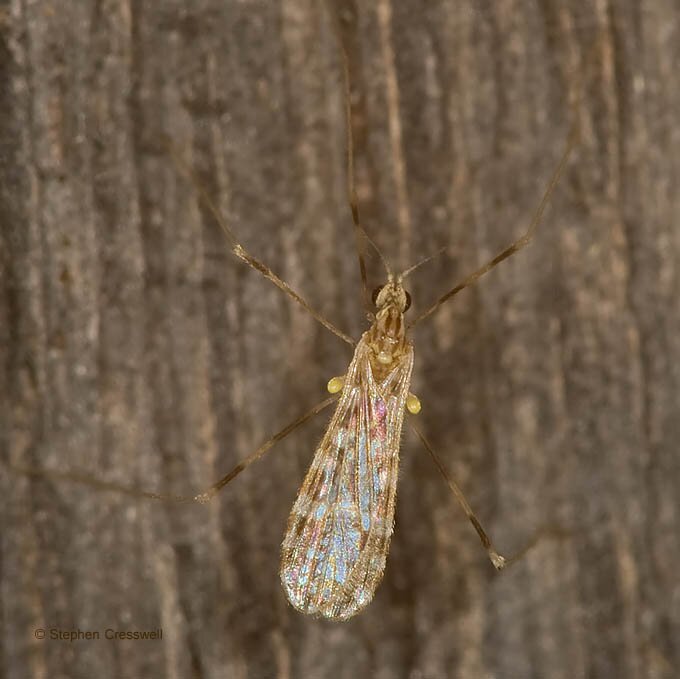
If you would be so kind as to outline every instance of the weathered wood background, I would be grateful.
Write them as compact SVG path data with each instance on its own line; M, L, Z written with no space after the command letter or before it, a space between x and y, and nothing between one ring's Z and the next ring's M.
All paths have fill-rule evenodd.
M417 329L414 389L423 400L422 424L503 552L517 550L539 530L546 536L514 568L497 575L424 450L408 431L404 436L396 528L384 581L369 609L345 624L304 618L288 606L278 582L278 553L287 515L328 415L296 431L206 507L165 505L58 479L1 471L0 677L196 678L623 679L680 677L680 273L680 6L671 0L378 1L335 5L351 55L360 205L366 228L393 262L406 265L447 245L449 251L414 275L409 287L417 310L517 236L530 217L564 145L580 80L582 138L532 247L505 263ZM345 192L343 106L339 52L328 13L318 0L148 0L6 0L0 4L1 438L3 464L75 472L134 487L186 493L205 487L282 426L323 398L327 378L344 372L351 350L231 254L219 229L161 144L165 134L196 171L245 245L343 329L357 338L366 326ZM35 639L35 629L141 630L162 627L163 641L63 641ZM380 263L370 260L371 284L380 283Z

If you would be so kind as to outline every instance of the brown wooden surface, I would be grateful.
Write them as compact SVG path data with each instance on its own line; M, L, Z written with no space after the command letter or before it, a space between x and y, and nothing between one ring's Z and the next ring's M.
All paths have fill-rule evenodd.
M370 608L346 624L304 618L288 606L278 582L278 553L287 515L328 415L295 432L206 507L163 505L52 478L30 478L2 469L0 511L0 676L91 679L152 677L454 679L671 679L680 676L680 301L680 88L680 6L668 0L377 1L343 8L343 34L351 52L360 207L366 228L394 264L406 266L446 245L449 251L414 275L409 287L418 310L522 232L563 147L580 78L583 145L575 152L534 243L417 328L414 389L424 403L419 421L503 552L517 550L541 528L549 534L514 568L497 575L425 451L410 431L404 435L396 527L385 578ZM224 237L161 145L164 133L197 172L244 244L346 332L357 338L366 326L345 191L341 62L328 15L320 2L208 0L150 2L14 0L0 3L0 342L3 463L83 473L140 488L193 493L217 478L286 423L325 397L325 380L344 371L351 350L228 252ZM60 641L35 639L35 629L141 630L162 627L163 641ZM371 286L381 281L376 257L368 261ZM579 75L594 44L587 76Z

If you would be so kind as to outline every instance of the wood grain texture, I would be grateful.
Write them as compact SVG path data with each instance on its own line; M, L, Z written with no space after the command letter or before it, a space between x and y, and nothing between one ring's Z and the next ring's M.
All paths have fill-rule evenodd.
M584 88L579 114L583 135L532 246L511 259L415 329L414 390L424 403L420 423L503 552L513 552L540 530L547 535L512 569L497 575L425 452L412 434L404 437L396 527L384 581L367 612L341 625L305 618L288 606L278 582L279 547L290 507L328 416L323 414L287 438L206 507L159 504L48 477L31 477L7 471L6 464L75 472L139 488L188 493L204 488L291 420L324 398L327 378L344 373L351 349L229 253L223 234L162 146L163 134L194 169L245 246L353 338L366 328L345 183L341 64L329 14L318 0L165 0L161 2L11 0L0 3L0 380L2 473L0 477L1 677L342 678L413 679L671 679L680 675L680 416L680 88L680 7L670 0L534 0L331 3L350 54L360 211L367 230L395 265L408 265L446 245L448 252L412 276L409 292L420 309L519 235L535 209L567 136L580 81ZM137 630L163 628L163 641L60 641L35 639L34 629ZM371 285L382 282L376 257L368 260Z

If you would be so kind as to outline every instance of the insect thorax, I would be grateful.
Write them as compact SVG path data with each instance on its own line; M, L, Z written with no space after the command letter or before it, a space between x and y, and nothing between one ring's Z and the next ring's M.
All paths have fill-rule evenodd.
M370 362L375 376L379 378L391 370L405 352L407 342L405 334L405 328L402 311L395 304L388 304L377 312L375 321L367 333L367 342L371 350Z

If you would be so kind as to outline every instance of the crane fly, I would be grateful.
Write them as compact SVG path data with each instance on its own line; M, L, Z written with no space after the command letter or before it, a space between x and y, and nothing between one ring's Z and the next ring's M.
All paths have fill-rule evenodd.
M348 56L342 43L341 30L336 26L343 58L347 131L347 175L349 199L357 240L357 250L365 299L366 295L366 275L360 244L362 235L378 251L387 272L387 282L373 292L374 311L372 324L357 343L346 376L331 379L327 387L331 393L341 391L339 402L314 456L291 511L282 547L280 577L289 602L301 612L337 620L347 620L371 602L384 573L394 522L400 443L405 410L417 415L421 408L419 399L409 392L415 350L407 336L404 315L411 305L410 294L403 288L403 278L431 257L395 276L360 224L354 179ZM490 261L442 296L411 323L411 327L428 316L452 296L475 281L496 265L528 244L541 218L548 200L561 175L576 137L575 127L571 132L566 148L526 233ZM508 563L495 549L458 486L450 477L422 432L414 426L415 430L476 530L494 566L500 570Z
M349 61L338 24L334 22L342 56L347 144L347 184L364 297L368 301L366 271L361 242L369 242L379 253L386 271L386 282L373 292L370 327L357 342L329 322L265 264L249 253L239 242L207 192L170 143L168 147L180 169L194 185L230 243L233 254L262 274L338 337L354 347L354 355L344 376L330 379L327 390L333 394L278 432L217 482L198 495L182 496L140 491L70 473L14 468L23 473L58 477L137 496L180 502L207 502L239 474L275 444L317 414L336 402L335 411L316 451L293 506L282 545L280 578L288 600L300 612L345 621L366 606L372 599L384 572L394 521L400 443L405 411L417 414L421 407L419 399L409 391L415 353L407 330L434 313L446 301L475 282L502 261L524 248L531 240L578 137L577 115L568 138L566 147L524 234L493 258L442 295L407 325L404 317L412 302L403 284L405 277L429 258L399 274L394 273L360 224L355 185L350 100ZM500 570L520 555L507 559L497 552L456 482L451 478L421 429L412 426L476 531L494 567Z
M351 617L371 600L383 573L393 526L402 424L406 406L415 414L420 408L417 398L408 393L413 365L414 348L405 335L404 312L410 303L400 277L389 274L388 282L375 293L377 312L372 326L359 340L345 377L332 379L328 384L331 391L341 388L342 394L330 423L317 449L290 515L282 549L281 580L290 603L300 611L342 620Z

